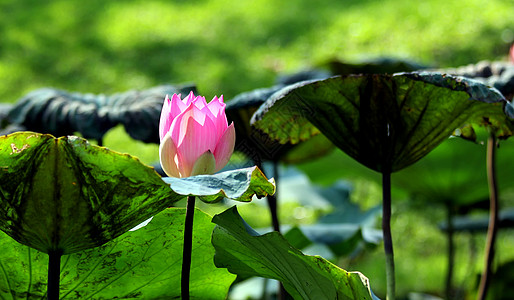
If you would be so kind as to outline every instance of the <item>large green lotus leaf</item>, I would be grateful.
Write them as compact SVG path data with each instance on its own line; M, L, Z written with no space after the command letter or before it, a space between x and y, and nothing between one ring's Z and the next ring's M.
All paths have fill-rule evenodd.
M403 73L404 75L414 79L419 80L443 87L458 91L466 91L476 100L488 103L495 103L500 102L504 105L503 109L486 109L476 114L474 119L469 120L471 124L487 127L489 127L496 136L502 139L506 139L514 134L514 115L512 111L513 106L511 102L503 101L498 92L491 93L490 89L486 88L482 81L469 78L431 72L422 72L420 73ZM457 134L462 137L476 142L476 134L473 126L466 126L458 131Z
M79 132L84 138L102 140L105 133L118 124L123 124L127 132L132 138L140 140L146 143L160 143L158 132L159 120L165 95L180 94L187 94L191 91L196 92L196 86L189 84L184 85L162 85L139 91L135 90L110 95L70 92L52 88L43 88L32 91L18 100L8 112L8 119L14 124L20 125L28 130L51 134L55 136L65 136Z
M175 193L186 196L196 196L201 200L207 203L212 203L217 202L224 198L245 202L250 202L255 194L259 198L274 194L275 190L275 185L273 179L268 180L258 167L253 167L239 169L223 172L212 175L201 175L183 178L166 177L162 179L171 186L171 188Z
M185 209L170 208L156 215L149 224L135 231L131 231L99 247L68 255L62 257L60 295L61 299L180 299L180 279ZM48 255L18 243L0 231L0 250L2 254L0 261L0 299L43 299L46 294ZM194 216L194 231L190 288L191 299L224 299L235 276L224 269L216 268L213 262L214 250L210 240L214 225L211 221L211 217L197 209Z
M372 299L368 279L358 272L347 272L319 256L308 256L291 246L279 233L273 232L260 236L245 223L238 213L235 207L213 217L213 222L217 224L213 233L212 242L216 250L214 261L219 268L227 268L232 273L243 276L258 276L280 280L288 292L296 299Z
M98 246L115 238L183 197L172 192L153 169L141 163L138 159L125 154L120 154L101 147L90 145L86 140L75 137L62 137L57 139L50 135L22 132L0 137L0 229L19 242L44 252L57 251L67 254Z
M354 75L333 77L325 80L307 81L290 86L274 94L254 115L252 119L253 125L283 143L297 143L321 132L338 147L362 164L376 171L398 171L412 164L424 156L461 126L470 120L503 111L503 106L506 102L502 95L496 90L474 81L442 76L438 79L444 82L437 86L437 77L419 74L415 75L398 74L396 75Z
M235 124L237 140L236 146L236 150L242 152L254 160L264 160L281 161L287 163L296 163L305 161L325 155L335 148L332 143L324 136L320 135L296 145L290 143L282 144L265 134L250 125L250 120L259 107L274 93L284 87L283 83L269 88L262 88L239 94L227 103L226 110L227 118Z

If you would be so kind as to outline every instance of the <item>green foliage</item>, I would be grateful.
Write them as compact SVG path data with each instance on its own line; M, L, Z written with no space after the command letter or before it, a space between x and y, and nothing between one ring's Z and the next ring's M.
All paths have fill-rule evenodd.
M111 95L99 94L95 95L90 93L84 94L50 88L43 88L30 92L17 102L8 113L7 119L14 124L21 125L29 131L51 134L58 137L68 135L72 135L76 132L88 139L102 140L105 133L118 124L122 124L132 138L148 143L160 143L159 137L157 133L159 129L159 120L164 99L166 95L181 94L187 94L191 91L196 92L195 85L163 85L141 90L132 90Z
M123 153L129 153L139 158L142 162L146 164L159 163L159 145L155 144L148 144L131 138L122 125L118 125L107 132L104 138L103 146L115 151Z
M491 285L490 285L487 299L492 300L508 300L510 296L514 292L514 288L512 287L512 283L514 279L514 261L508 261L498 266L491 280Z
M296 299L372 299L368 280L361 273L347 272L318 256L307 256L291 246L280 234L273 232L260 236L247 225L234 207L214 217L212 221L218 225L214 230L212 242L216 250L215 263L218 267L227 268L230 272L243 276L258 276L280 280L288 292Z
M392 183L409 192L409 195L415 199L427 203L432 203L460 205L468 204L488 199L488 192L487 179L485 169L485 146L473 143L457 138L452 138L445 141L419 162L393 175Z
M258 89L239 94L228 103L226 107L227 118L236 124L235 128L238 141L235 150L243 152L252 159L257 160L264 160L279 161L287 163L297 163L326 155L334 148L332 143L323 135L316 136L298 145L294 145L290 143L285 144L281 144L267 135L255 129L250 123L252 116L257 110L272 94L285 86L285 84L278 84L272 87ZM311 72L314 74L306 73L300 73L296 74L297 78L293 75L287 79L296 82L314 78L326 78L325 74L320 74L316 72Z
M3 169L0 173L0 229L19 242L43 252L58 251L67 254L98 246L118 236L184 197L172 192L155 171L139 162L136 158L111 151L107 149L89 144L86 140L71 136L57 139L52 136L28 132L22 132L0 137L0 165Z
M481 139L487 138L488 133L484 130L480 130L476 144L459 138L451 138L445 141L419 162L393 175L392 184L408 192L411 197L426 203L452 204L457 206L471 204L489 199L487 179L485 169L486 148ZM514 139L500 140L497 151L497 165L496 169L498 180L498 187L502 201L502 207L512 206L512 183L514 179L512 171L514 164L511 154L514 149Z
M99 247L62 257L60 299L112 299L116 298L131 299L171 299L180 297L180 277L182 254L182 245L185 210L170 208L156 215L149 224L135 231L131 231ZM18 243L0 231L0 249L2 253L0 264L0 298L25 299L41 299L46 293L46 275L48 256ZM190 291L192 299L222 299L226 297L229 287L235 277L224 269L216 268L213 262L214 249L210 241L213 225L210 217L198 209L195 213Z
M339 182L327 188L320 189L312 186L307 187L300 192L307 194L306 198L312 198L312 194L308 193L309 188L331 204L331 211L326 214L321 214L314 224L299 225L284 233L284 237L294 246L300 250L314 243L327 246L336 257L345 257L359 253L363 246L374 247L382 240L382 233L376 226L376 222L381 211L381 206L379 205L363 211L359 205L350 201L350 193L351 189L347 182ZM304 203L305 207L310 204Z
M155 171L139 162L136 158L114 152L102 147L91 145L85 140L77 137L62 137L57 139L52 136L28 132L22 132L0 137L0 165L3 169L0 175L0 208L0 229L21 243L43 252L58 251L67 254L98 246L117 237L146 219L188 195L194 195L206 202L215 202L225 197L242 201L251 201L253 194L261 197L274 193L275 188L272 180L268 180L257 167L226 172L213 175L204 175L185 178L167 178L165 183Z
M511 102L505 100L503 95L507 98L507 94L502 94L498 90L490 89L488 84L471 78L428 72L420 73L404 73L405 76L418 80L457 91L465 91L470 95L470 99L493 104L498 106L496 109L484 106L482 110L474 109L473 117L469 119L467 124L458 129L455 134L461 137L469 140L476 141L477 137L473 125L479 125L487 128L499 138L506 139L514 134L514 123L513 121L514 115L512 111L513 107Z
M457 66L485 59L504 59L514 35L512 30L514 7L505 1L497 0L488 1L472 0L462 6L462 1L434 0L423 3L405 0L387 1L299 1L295 2L269 1L231 3L229 10L226 1L144 1L110 2L94 0L79 6L63 1L7 1L0 2L0 8L4 14L0 21L0 31L2 35L0 66L0 101L14 102L17 98L33 89L48 86L84 92L106 93L145 88L166 82L196 81L203 94L225 94L227 99L239 92L271 84L276 72L291 71L333 57L353 61L369 56L403 56L435 66ZM408 241L398 247L400 260L397 265L404 275L400 280L403 292L438 287L441 265L429 260L419 260L425 253L412 252L410 247L426 248L421 237L428 228L417 221L424 211L392 230L410 229L403 235ZM337 151L319 165L309 162L310 175L319 182L330 184L342 174L353 174L356 168L369 175L367 170ZM108 132L104 145L139 156L143 162L157 160L155 145L134 145L121 129ZM445 241L437 240L433 258L441 262L440 245ZM432 275L421 278L411 276L412 272L421 269ZM373 260L368 263L374 267L384 265ZM382 270L371 277L381 279ZM510 253L507 246L501 258Z
M474 81L431 74L412 74L407 73L396 75L360 75L340 76L322 80L299 83L285 88L273 95L256 113L251 122L257 127L283 143L297 143L321 132L338 147L360 163L378 172L400 170L420 159L453 133L454 130L477 117L478 113L482 116L488 116L503 108L502 103L506 101L498 92ZM482 102L484 97L495 104ZM470 98L481 101L469 101Z
M145 88L163 83L196 82L204 95L223 93L229 98L242 91L271 84L276 72L291 71L334 57L352 61L368 56L403 56L435 66L457 66L485 59L503 58L513 37L513 8L508 2L500 0L483 1L469 0L464 8L459 0L432 0L421 3L404 0L389 1L385 3L373 1L324 0L314 4L310 1L280 2L270 0L227 4L225 0L199 1L88 1L79 8L65 1L6 1L0 1L0 9L4 14L0 24L2 39L0 66L0 101L12 102L32 89L49 86L84 92L106 93Z

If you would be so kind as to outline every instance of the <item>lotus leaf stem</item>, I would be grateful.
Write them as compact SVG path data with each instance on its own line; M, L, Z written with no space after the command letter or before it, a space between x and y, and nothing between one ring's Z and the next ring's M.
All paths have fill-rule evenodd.
M387 300L395 300L395 270L394 261L393 242L392 240L390 223L391 219L391 172L385 170L382 174L383 205L383 214L382 223L384 246L386 265L387 296L386 297Z
M489 189L490 203L490 210L489 223L487 235L485 254L485 264L479 287L477 299L482 300L486 299L487 292L492 273L491 267L494 259L495 249L495 242L497 233L499 204L498 201L498 193L496 175L496 146L497 142L495 133L491 131L487 144L487 173Z
M62 252L58 250L53 251L49 251L48 255L49 255L48 277L47 290L47 300L59 300L60 271L60 265Z

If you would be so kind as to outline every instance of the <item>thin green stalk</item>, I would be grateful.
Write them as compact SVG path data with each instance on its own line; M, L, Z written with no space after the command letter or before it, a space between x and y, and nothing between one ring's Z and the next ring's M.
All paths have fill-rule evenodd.
M51 251L48 253L49 257L48 275L47 292L47 300L59 300L60 271L60 264L62 252L57 250L55 251Z
M486 298L488 288L492 273L491 267L494 259L495 249L495 242L497 233L499 205L498 200L498 194L496 176L496 139L494 132L491 132L487 143L487 174L489 187L490 203L490 210L489 223L486 243L485 256L485 264L479 287L477 299L482 300Z
M193 226L195 203L195 196L188 196L186 208L186 214L184 227L183 261L182 259L181 285L181 299L186 300L190 299L189 292L189 285L190 273L192 248L193 230Z
M386 297L387 300L395 300L395 268L394 263L393 242L392 240L390 223L391 217L391 172L385 171L382 174L383 207L382 227L383 231L384 249L385 252L386 266L387 296Z

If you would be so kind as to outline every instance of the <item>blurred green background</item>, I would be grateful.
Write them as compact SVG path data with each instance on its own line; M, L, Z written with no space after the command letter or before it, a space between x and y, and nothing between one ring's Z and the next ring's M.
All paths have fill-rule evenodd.
M29 91L43 87L52 87L84 93L109 94L134 89L143 89L165 83L195 82L200 93L209 99L223 93L228 100L241 92L272 85L277 75L318 66L335 57L351 63L381 57L400 58L435 67L456 67L484 60L506 60L509 47L514 40L514 1L452 0L413 1L405 0L385 1L313 0L281 1L277 0L231 1L224 0L126 1L44 1L34 0L16 1L0 0L0 102L14 102ZM397 251L398 293L404 296L415 290L441 294L444 288L445 256L445 238L436 227L436 222L445 219L444 211L435 206L416 206L397 199L394 209L393 234ZM456 270L455 283L473 290L477 274L482 265L483 236L458 235L458 263L461 267ZM150 163L158 160L157 145L147 145L130 139L120 126L107 133L104 143L108 148L137 155L143 162ZM379 248L343 266L351 270L361 270L370 278L373 289L383 294L385 282L383 254ZM336 167L345 169L360 168L337 151L327 158L302 166L314 183L329 185L336 177L323 176L327 169L319 166L330 166L336 171L334 161L343 162ZM352 198L368 208L380 202L380 187L375 180L356 180L356 190ZM499 242L501 260L513 258L508 251L514 242L507 234L501 232ZM465 245L474 239L478 249L471 250ZM478 253L475 261L469 262L470 250ZM287 210L282 210L283 218L288 219Z
M98 93L110 93L133 89L141 89L162 83L196 82L201 93L210 98L216 94L225 94L228 99L240 92L271 84L277 73L292 72L315 65L334 57L350 61L384 56L408 59L432 66L458 66L483 60L504 59L514 36L513 1L490 1L470 0L465 2L452 0L411 1L403 0L390 1L308 0L286 1L267 0L241 1L214 0L210 1L72 1L13 1L1 0L0 5L0 100L10 103L34 88L51 86L74 91Z

